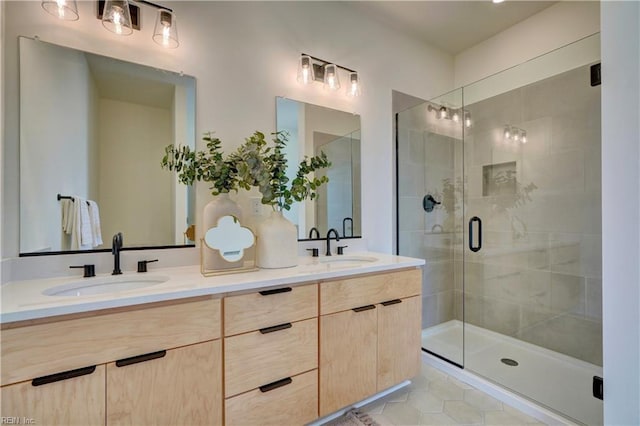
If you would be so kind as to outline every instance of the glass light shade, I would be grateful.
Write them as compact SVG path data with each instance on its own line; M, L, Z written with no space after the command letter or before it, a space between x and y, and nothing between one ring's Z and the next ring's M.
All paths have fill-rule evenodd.
M528 143L527 142L527 135L526 131L523 130L521 133L521 142L524 144Z
M438 114L438 118L441 119L448 119L449 117L449 113L447 108L443 106L439 109Z
M133 32L130 13L129 4L127 0L106 0L103 13L102 22L103 26L108 30L119 35L129 35Z
M50 14L62 20L74 21L79 19L77 8L76 0L43 0L41 4L44 10Z
M507 139L511 139L511 130L509 126L505 126L504 131L504 138Z
M306 55L302 55L299 60L297 81L304 85L309 84L314 81L314 71L311 57Z
M330 90L338 90L340 87L340 83L338 73L338 69L337 65L333 64L326 64L324 71L325 72L324 79L324 87Z
M176 22L175 15L173 12L159 8L156 20L153 38L154 42L166 48L177 48L179 45Z
M451 117L452 121L456 122L457 124L460 120L460 116L458 112L454 110Z
M361 96L362 92L361 86L361 82L359 76L357 72L349 72L349 85L347 89L347 95L352 97L356 97Z
M466 111L464 113L464 123L467 128L471 127L472 123L470 112Z

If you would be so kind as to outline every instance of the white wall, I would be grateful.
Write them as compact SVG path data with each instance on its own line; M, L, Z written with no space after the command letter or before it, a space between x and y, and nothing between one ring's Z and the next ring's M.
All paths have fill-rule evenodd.
M640 326L640 217L640 84L640 2L612 2L606 1L601 3L602 17L602 145L603 269L604 393L604 423L608 425L640 425Z
M45 13L38 2L6 2L7 16L3 41L7 54L6 86L12 89L7 92L6 123L17 122L17 91L13 87L18 78L16 35L39 35L43 40L97 53L193 75L197 80L197 135L213 129L229 148L234 148L256 129L266 132L273 131L275 126L275 96L279 95L332 108L358 113L362 116L363 165L363 212L377 212L363 215L363 234L373 250L392 252L392 203L378 203L380 199L391 199L393 187L392 159L393 143L391 112L391 89L430 98L449 89L453 83L453 61L451 56L387 29L353 11L347 3L337 2L164 2L176 10L181 47L169 52L151 41L154 12L143 5L143 31L123 39L106 31L93 16L94 2L82 2L78 4L81 18L75 22L59 21ZM343 96L324 91L319 83L303 88L296 80L298 58L302 51L357 70L361 73L366 90L360 99L350 100ZM19 217L17 188L18 128L12 126L6 129L4 157L6 207L2 212L6 233L3 237L3 255L9 258L18 254L18 235L13 229ZM206 185L199 185L197 214L211 197Z
M599 31L599 1L562 1L544 10L471 48L460 53L455 56L455 87L461 87L541 55L595 33Z

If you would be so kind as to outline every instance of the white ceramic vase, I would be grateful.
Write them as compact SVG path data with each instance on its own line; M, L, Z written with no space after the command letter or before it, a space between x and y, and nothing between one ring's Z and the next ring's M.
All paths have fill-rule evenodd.
M261 268L266 268L270 269L292 267L297 265L298 257L298 251L297 230L294 224L284 217L281 211L273 211L270 216L259 224L257 230L257 265Z
M218 220L224 216L235 216L243 224L242 211L236 202L231 199L228 193L221 193L205 205L203 213L203 235L210 229L217 226ZM238 268L243 266L243 261L230 262L221 257L218 251L204 246L202 261L206 270L214 270Z

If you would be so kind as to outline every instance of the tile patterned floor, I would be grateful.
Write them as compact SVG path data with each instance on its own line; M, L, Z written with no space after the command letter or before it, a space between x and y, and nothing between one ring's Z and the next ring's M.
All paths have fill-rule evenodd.
M515 426L534 425L545 425L539 421L444 373L439 370L423 363L421 374L413 380L411 385L359 409L368 414L382 426L419 425L503 425Z

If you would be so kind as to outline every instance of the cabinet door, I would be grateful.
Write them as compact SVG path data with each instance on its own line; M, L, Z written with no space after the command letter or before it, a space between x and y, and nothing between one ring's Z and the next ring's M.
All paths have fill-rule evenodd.
M135 357L107 364L107 425L218 425L222 423L222 385L221 342L217 340Z
M377 310L374 304L370 306L324 316L320 317L320 394L320 416L326 415L376 393L376 358L377 340L376 336L377 322Z
M377 390L381 391L419 374L421 354L421 298L417 296L404 299L396 299L377 305L378 309L378 373Z
M6 419L11 417L19 419L15 424L56 425L64 426L73 425L83 426L104 425L105 413L105 365L69 371L39 378L32 381L28 381L2 387L0 393L2 424L12 421Z

